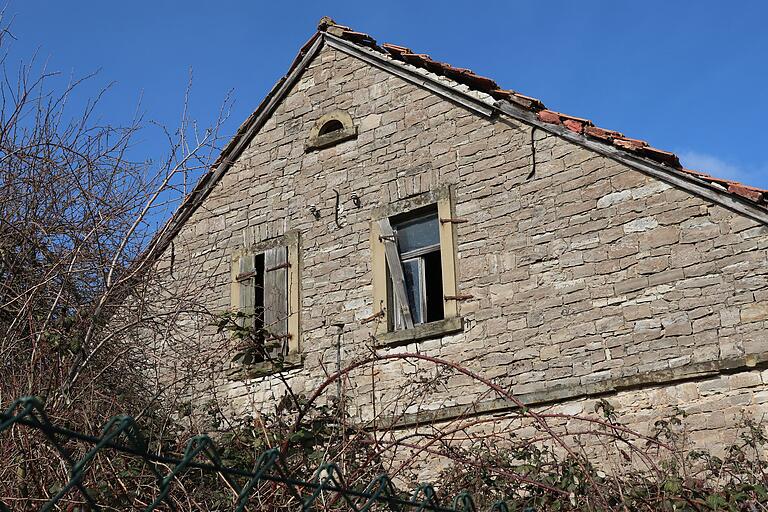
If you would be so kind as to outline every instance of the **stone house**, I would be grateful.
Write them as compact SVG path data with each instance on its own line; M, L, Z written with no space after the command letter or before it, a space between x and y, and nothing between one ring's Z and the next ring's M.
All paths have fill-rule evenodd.
M629 424L645 422L665 406L679 406L690 413L694 439L704 442L714 433L718 435L744 413L760 415L768 411L768 281L767 192L683 168L676 156L583 119L547 110L540 101L499 87L494 81L396 45L384 44L325 18L285 74L241 128L159 237L162 265L188 270L202 285L199 298L210 310L242 312L241 323L262 334L260 350L237 353L231 374L218 385L229 407L240 412L269 407L282 395L280 374L299 392L310 392L333 371L370 354L417 353L457 363L501 385L532 406L554 404L567 412L582 412L598 397L608 397ZM500 414L513 407L464 375L453 375L426 400L403 403L395 426L408 428L470 414ZM375 375L350 376L345 389L362 423L371 418L371 400L396 396L404 380L431 370L427 361L379 363ZM203 341L222 335L207 326L199 334Z

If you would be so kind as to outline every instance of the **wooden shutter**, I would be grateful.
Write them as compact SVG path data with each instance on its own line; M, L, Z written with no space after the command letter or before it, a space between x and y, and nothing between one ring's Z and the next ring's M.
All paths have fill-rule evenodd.
M399 315L400 319L407 329L413 328L413 322L406 292L404 275L393 231L388 218L378 220L381 241L384 243L385 251L385 256L392 280L393 291L395 296L395 301L397 308L395 314Z
M444 301L444 318L457 317L459 308L457 299L458 295L457 276L457 254L456 225L453 221L455 214L454 198L455 193L452 186L443 190L437 202L438 214L441 221L440 226L441 264L442 269Z
M265 259L264 296L264 328L267 333L266 340L266 347L271 356L275 356L287 353L288 341L288 254L287 247L283 246L267 250L264 254Z
M239 257L239 265L237 279L239 291L239 311L245 315L242 321L242 327L253 327L254 320L255 282L255 258L253 254L247 254Z

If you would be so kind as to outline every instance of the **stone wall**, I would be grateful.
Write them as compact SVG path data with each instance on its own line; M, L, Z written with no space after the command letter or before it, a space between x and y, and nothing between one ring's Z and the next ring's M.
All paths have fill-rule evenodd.
M371 352L374 325L362 321L372 314L370 224L371 210L451 183L456 188L456 215L468 222L457 225L459 293L473 296L459 305L465 328L462 333L380 351L418 352L458 363L521 395L566 388L574 400L596 384L725 360L761 364L766 348L765 321L768 317L768 273L766 228L754 221L542 131L506 118L486 119L389 74L329 48L324 48L254 140L184 227L175 242L175 269L196 268L190 277L205 283L198 298L212 311L223 311L230 307L230 255L240 247L298 229L302 238L302 368L288 373L290 385L300 392L311 390L331 371ZM380 404L394 399L413 375L436 374L433 364L394 362L377 364L375 373L359 371L344 385L362 419L371 417L372 394ZM283 383L273 377L250 381L224 380L218 386L227 406L240 413L271 406L283 392ZM320 151L305 152L309 130L321 115L336 108L347 111L358 128L358 138ZM411 413L487 400L487 390L464 376L454 375L419 404L402 404ZM701 384L691 383L630 395L645 404L661 393L681 393ZM765 395L757 372L722 379L755 379L751 401ZM693 407L708 407L707 393L697 392L679 399ZM195 335L219 344L223 337L212 327ZM741 395L729 394L723 405L742 407ZM354 193L363 200L360 208L354 207L349 197ZM308 212L310 204L320 209L319 220ZM342 205L336 222L335 208L337 192Z
M513 412L491 416L483 415L447 420L419 427L409 427L395 431L391 439L406 438L413 445L424 447L435 446L435 436L444 436L445 441L466 449L477 448L477 440L493 440L494 446L517 445L523 440L537 439L540 444L549 446L555 453L564 454L563 445L586 456L609 474L620 474L625 471L651 469L641 455L649 455L653 465L676 458L694 448L706 448L713 456L724 457L730 445L743 445L742 434L748 433L747 420L761 420L768 415L768 371L753 370L702 379L627 391L596 397L584 398L535 407L530 410L542 415L547 428L527 415L521 418ZM438 454L439 450L421 452L407 448L395 451L394 457L405 465L414 468L414 481L440 481L439 474L454 464L450 458ZM587 420L606 420L598 400L606 400L614 410L616 424L627 430L615 431ZM612 438L600 432L617 434L628 442L611 443ZM404 462L415 456L420 459L419 463ZM668 428L669 433L657 436L658 430ZM664 427L656 424L659 419L668 422ZM698 464L691 459L686 461L692 467ZM549 432L560 438L555 442ZM648 440L658 438L658 444Z

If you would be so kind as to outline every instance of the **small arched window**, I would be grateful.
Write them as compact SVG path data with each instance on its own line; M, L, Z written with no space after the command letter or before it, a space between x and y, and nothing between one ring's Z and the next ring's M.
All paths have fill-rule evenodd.
M306 149L308 151L322 149L357 137L357 127L353 125L352 118L344 111L338 110L324 115L316 121L310 132L309 139Z
M319 135L327 135L327 134L343 130L344 128L342 122L336 119L332 119L324 124L319 131Z

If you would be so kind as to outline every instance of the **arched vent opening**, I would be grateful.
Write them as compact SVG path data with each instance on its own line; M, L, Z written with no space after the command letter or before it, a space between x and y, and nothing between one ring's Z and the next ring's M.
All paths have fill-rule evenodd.
M338 110L326 114L319 118L315 123L309 134L309 139L306 148L307 151L322 149L357 137L357 127L353 124L351 116L344 111Z
M333 119L323 124L321 128L320 127L319 135L326 135L337 131L341 131L345 128L342 122L336 119Z

